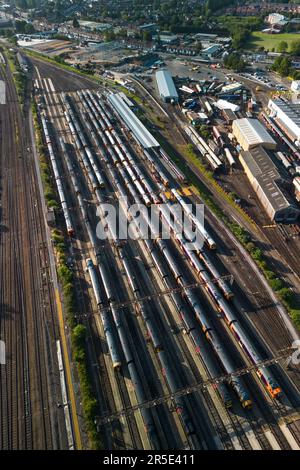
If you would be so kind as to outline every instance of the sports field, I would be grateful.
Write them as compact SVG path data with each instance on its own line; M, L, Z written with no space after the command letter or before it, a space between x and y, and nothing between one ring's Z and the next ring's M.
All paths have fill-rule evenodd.
M300 33L292 33L272 34L268 34L257 31L252 33L250 41L249 46L254 49L258 49L260 47L264 47L265 51L266 50L272 51L273 47L277 53L277 45L282 41L286 41L290 47L290 43L296 40L300 40Z

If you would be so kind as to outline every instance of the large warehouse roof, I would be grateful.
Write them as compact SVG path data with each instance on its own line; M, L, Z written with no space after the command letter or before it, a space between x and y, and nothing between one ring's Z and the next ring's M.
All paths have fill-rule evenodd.
M238 141L244 150L247 150L256 146L261 145L267 148L276 149L276 143L269 133L267 131L263 125L256 119L241 118L233 121L233 132Z
M167 70L161 70L156 72L156 79L159 91L160 96L161 96L167 99L174 99L178 100L178 95L171 75L169 71Z
M0 80L0 104L6 104L6 85L4 81Z
M132 131L136 138L144 148L159 147L160 144L157 141L132 111L118 94L109 94L108 99L111 104L124 121L128 128Z
M250 181L266 210L272 219L276 219L276 215L282 217L283 211L287 210L300 213L291 203L280 187L278 182L283 179L275 164L265 150L260 146L259 146L248 151L242 151L240 154L240 159L243 166Z
M282 101L281 99L275 99L273 100L269 100L268 106L275 116L286 129L289 130L293 137L295 135L296 140L300 140L300 104L297 104L289 102Z

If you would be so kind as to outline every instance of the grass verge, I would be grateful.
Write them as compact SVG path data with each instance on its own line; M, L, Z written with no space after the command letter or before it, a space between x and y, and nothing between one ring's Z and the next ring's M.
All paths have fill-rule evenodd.
M21 69L18 62L17 57L15 53L7 49L6 48L5 53L5 54L7 58L9 67L11 71L15 85L18 97L18 99L22 109L23 109L25 99L26 77L26 76Z
M270 34L264 33L260 31L254 31L249 37L249 41L247 46L252 49L258 49L262 47L267 51L272 51L273 48L277 53L277 48L279 43L283 41L287 42L288 46L288 52L293 41L299 40L299 34L295 33L288 33Z

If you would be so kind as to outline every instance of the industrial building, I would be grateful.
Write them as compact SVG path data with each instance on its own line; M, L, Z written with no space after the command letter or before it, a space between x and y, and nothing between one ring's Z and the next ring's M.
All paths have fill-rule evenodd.
M146 149L148 148L159 147L159 144L149 131L146 128L124 101L120 95L112 93L108 95L108 100L117 113L122 118L126 125L132 132L134 136L141 145Z
M276 149L276 143L269 133L267 131L263 125L257 119L242 118L233 121L232 128L234 136L238 142L245 151L260 145L265 148L272 149Z
M244 84L236 82L235 83L231 83L222 87L221 92L222 93L233 93L242 89Z
M210 59L214 57L221 49L220 44L212 44L210 45L201 51L202 58L203 57Z
M97 32L103 32L107 30L112 28L112 25L107 23L100 23L92 21L82 20L80 20L79 23L81 28L87 31L92 32L96 31Z
M297 92L300 90L300 80L293 80L291 85L291 89L292 91Z
M161 70L156 72L156 80L158 88L159 94L162 100L166 102L173 102L177 103L178 101L178 94L175 87L172 77L169 71L167 70Z
M4 81L2 80L0 80L0 103L1 105L6 104L6 85Z
M157 35L152 38L156 40L158 40L159 39L162 44L173 44L177 42L178 40L178 35L172 34L160 34L159 36Z
M283 130L289 137L293 142L300 142L300 104L296 104L291 102L287 102L280 99L270 99L268 105L269 109L276 122Z
M294 223L299 216L300 211L294 203L284 191L282 185L284 182L280 173L273 161L262 146L258 146L248 151L241 151L239 157L240 161L249 180L258 197L271 220L278 223Z
M274 26L274 25L285 26L288 22L285 17L284 15L277 13L271 13L267 16L266 21L266 22Z

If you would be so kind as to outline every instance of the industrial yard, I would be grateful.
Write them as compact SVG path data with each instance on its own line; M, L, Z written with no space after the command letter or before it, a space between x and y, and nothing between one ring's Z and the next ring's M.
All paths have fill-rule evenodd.
M297 360L300 318L300 123L299 80L283 84L267 65L251 65L241 73L225 67L231 40L218 34L158 34L157 46L139 45L137 35L104 41L104 35L113 32L110 24L81 20L77 27L75 19L57 29L66 39L50 34L20 34L14 45L2 45L0 54L1 236L1 280L0 339L5 343L5 363L0 361L0 450L72 450L227 451L300 450L300 366ZM151 24L139 27L142 37Z
M168 152L136 115L134 97L126 100L117 90L110 91L84 78L35 59L30 59L35 97L44 143L55 179L56 189L60 203L58 226L65 234L65 241L76 282L77 321L86 326L90 338L88 350L90 361L97 366L92 368L92 383L99 407L98 416L99 433L106 449L295 449L299 447L298 421L298 367L286 368L285 364L295 334L261 275L223 225L207 207L204 228L188 210L187 204L200 202L181 171L175 164ZM206 242L190 251L187 242L179 238L173 228L170 240L164 240L157 234L150 239L122 240L110 225L107 229L111 235L106 241L96 237L97 209L101 224L106 224L102 205L108 201L117 207L124 196L147 207L154 205L163 224L169 223L164 204L172 211L175 202L183 207ZM195 132L193 124L186 122L176 130L183 141L190 142L215 166L215 153L203 138ZM229 168L238 159L231 143L224 168ZM201 113L214 113L211 98ZM215 124L213 141L224 137ZM150 113L162 113L157 102ZM146 92L134 85L142 100ZM166 118L175 109L166 107ZM69 408L72 430L74 416ZM126 205L120 208L126 219ZM69 436L69 446L77 444ZM178 110L182 123L186 117ZM233 115L223 113L228 121ZM268 322L272 315L272 331Z

